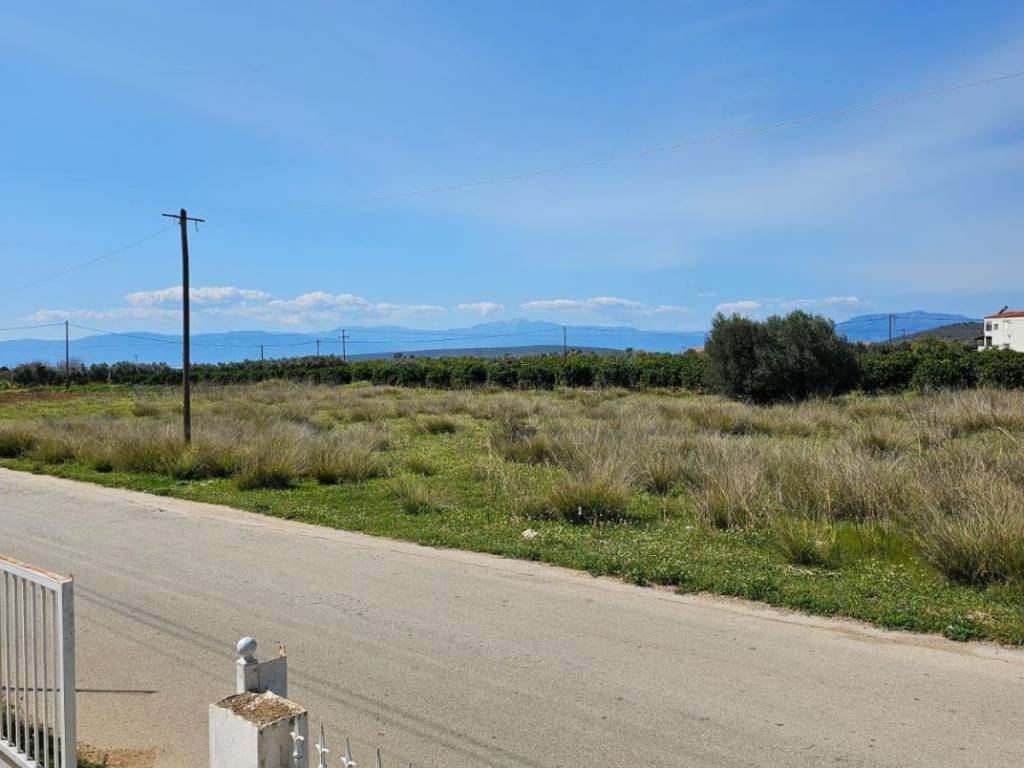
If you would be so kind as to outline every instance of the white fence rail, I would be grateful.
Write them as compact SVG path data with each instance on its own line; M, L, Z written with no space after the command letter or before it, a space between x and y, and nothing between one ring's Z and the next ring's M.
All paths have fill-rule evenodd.
M0 764L7 762L22 768L76 768L76 729L73 580L0 555Z

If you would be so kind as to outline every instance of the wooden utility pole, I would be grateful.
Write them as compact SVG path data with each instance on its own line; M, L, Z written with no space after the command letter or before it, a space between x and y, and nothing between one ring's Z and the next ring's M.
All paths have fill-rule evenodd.
M180 227L182 258L182 290L183 312L182 366L183 398L183 436L186 443L191 443L190 375L190 318L189 301L190 297L189 276L189 258L187 228L187 223L191 221L197 224L205 221L204 219L189 217L183 207L178 214L162 214L162 216L178 219Z
M70 390L70 371L69 348L69 321L65 320L64 324L65 336L65 362L64 366L65 382L65 389Z
M316 340L316 356L319 357L320 355L320 347L321 341L318 337Z
M563 347L563 359L567 359L567 335L566 326L562 325Z
M893 314L888 314L888 341L891 345L892 341L893 321L894 317Z
M259 345L260 349L260 358L261 362L264 361L264 346L265 345L261 344Z
M341 344L342 350L343 361L347 362L347 350L346 345L347 337L346 330L343 328L340 337Z

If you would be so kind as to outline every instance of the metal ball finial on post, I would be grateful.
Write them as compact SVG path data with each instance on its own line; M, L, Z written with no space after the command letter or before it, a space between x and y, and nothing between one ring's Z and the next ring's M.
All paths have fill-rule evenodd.
M237 658L247 661L254 661L258 645L255 638L248 636L244 636L237 641L236 648Z

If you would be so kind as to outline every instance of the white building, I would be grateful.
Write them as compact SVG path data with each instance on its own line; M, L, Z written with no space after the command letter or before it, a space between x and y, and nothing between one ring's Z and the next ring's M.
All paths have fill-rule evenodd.
M993 349L1007 349L1024 352L1024 311L1013 311L1005 307L997 313L984 318L984 330L982 343L978 350Z

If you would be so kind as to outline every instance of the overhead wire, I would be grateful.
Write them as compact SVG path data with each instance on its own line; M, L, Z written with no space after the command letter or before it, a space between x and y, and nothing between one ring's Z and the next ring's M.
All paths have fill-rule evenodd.
M150 240L177 226L173 225L166 227L162 227L146 236L95 257L28 283L5 290L0 292L0 297L9 295L41 284L81 269L125 252Z

